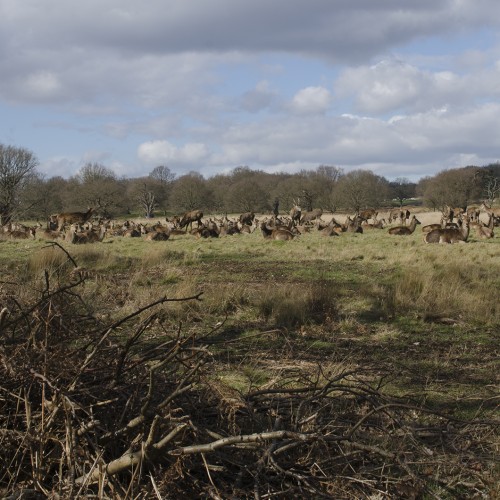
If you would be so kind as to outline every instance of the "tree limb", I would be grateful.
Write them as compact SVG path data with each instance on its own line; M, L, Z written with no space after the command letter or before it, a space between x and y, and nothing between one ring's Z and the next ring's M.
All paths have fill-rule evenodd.
M91 484L97 482L103 474L114 475L128 469L141 463L147 454L149 458L154 459L154 452L159 452L187 426L187 423L182 423L177 426L166 436L156 443L147 447L142 447L141 450L134 452L129 452L101 467L95 468L85 475L78 477L75 481L76 484Z
M217 440L213 442L205 444L188 446L176 449L168 453L175 456L211 452L221 447L244 443L259 442L276 439L294 439L306 442L309 441L318 439L320 437L315 434L305 434L282 430L283 431L276 431L257 433L246 435L232 436Z

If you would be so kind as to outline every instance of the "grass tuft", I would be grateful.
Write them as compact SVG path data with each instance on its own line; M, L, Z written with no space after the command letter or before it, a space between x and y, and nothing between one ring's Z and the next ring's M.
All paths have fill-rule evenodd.
M316 324L327 323L338 317L337 298L331 285L319 283L293 287L287 286L277 287L271 286L264 290L257 305L260 316L269 321L273 322L276 327L289 329L296 328L309 324Z
M392 292L387 294L387 302L400 313L415 311L424 316L448 316L456 318L462 321L486 324L498 323L500 312L498 297L492 292L498 285L496 276L491 276L480 269L469 268L466 270L456 262L451 262L442 262L438 265L415 269L404 270L402 274L391 288Z

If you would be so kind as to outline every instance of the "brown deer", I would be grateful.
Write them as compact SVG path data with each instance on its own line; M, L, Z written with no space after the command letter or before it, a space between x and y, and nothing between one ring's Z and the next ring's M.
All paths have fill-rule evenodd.
M399 209L393 209L389 211L388 219L389 223L392 223L396 221L400 216L401 210Z
M302 210L298 203L294 199L294 205L291 209L289 213L292 223L296 225L300 223L301 216L302 212Z
M185 232L187 232L188 228L192 229L192 225L195 220L198 224L199 228L202 224L201 220L203 216L203 212L200 210L194 210L185 212L179 222L180 229L185 228Z
M494 237L494 217L490 215L488 225L483 225L479 220L473 223L476 233L477 237L481 239L489 239Z
M235 231L231 232L230 229L232 228L230 228L226 230L226 234L235 234L239 233L244 234L251 234L255 229L256 228L249 225L239 223L235 226L233 226L233 229L237 229L239 231Z
M469 220L465 217L460 228L445 228L435 229L424 235L424 243L442 243L446 244L461 243L465 243L468 238L470 229Z
M358 216L356 215L352 220L350 216L347 216L347 217L342 227L342 231L345 232L363 233L363 229L361 225L362 219Z
M277 240L288 241L293 239L295 235L289 230L284 227L269 227L265 221L263 221L260 226L262 234L263 234L264 238Z
M373 229L383 229L386 227L386 223L385 219L382 219L378 220L375 218L373 222L373 223L362 222L362 226L363 230L368 229L368 230Z
M77 225L73 223L66 235L66 241L67 241L73 244L85 244L90 243L101 242L104 238L107 230L105 226L100 226L99 230L94 229L83 231L77 231Z
M240 215L239 217L239 221L240 223L245 225L252 226L253 222L255 218L255 214L252 210L251 212L247 212Z
M422 227L422 233L428 233L433 230L437 229L441 229L443 228L443 224L441 223L432 223L434 224L429 224Z
M209 219L206 223L191 230L190 234L198 238L215 238L219 237L220 233L220 229L216 222L211 219Z
M442 209L442 220L444 220L444 222L449 223L453 222L454 216L455 216L454 212L452 208L446 204L445 204L443 208Z
M497 220L500 220L500 208L496 208L488 207L485 202L483 202L480 207L480 211L481 210L485 212L490 216L494 218L494 225L496 225Z
M26 227L26 229L9 229L5 231L1 234L2 239L35 239L36 235L36 227Z
M141 229L140 227L131 227L133 228L126 229L121 235L126 238L132 238L141 237L142 234Z
M318 219L322 216L323 212L322 209L318 208L311 211L305 212L305 213L301 218L299 223L303 225L307 222L311 222L314 220Z
M339 236L343 231L342 225L338 223L338 222L333 216L328 224L324 224L318 223L318 229L321 235L329 237L330 236ZM296 228L300 231L300 227Z
M467 216L471 222L475 222L479 221L480 209L479 207L475 206L470 206L469 208L468 206L466 212Z
M66 238L64 232L47 228L41 231L37 231L37 236L39 239L48 240L55 240L62 239Z
M146 234L144 239L147 241L168 241L170 234L164 231L158 231L152 230Z
M389 234L394 235L411 235L415 230L417 225L421 224L421 222L417 219L415 215L412 215L409 226L402 225L391 228L388 231Z
M327 237L338 236L342 233L342 227L339 225L329 224L329 225L320 230L320 234Z
M405 225L407 224L411 214L409 210L407 209L401 209L399 214L400 222L401 225Z
M89 220L95 210L94 208L90 208L85 212L70 212L55 214L50 216L49 224L57 225L57 230L61 231L66 224L83 224Z
M362 220L367 222L369 219L373 219L375 221L378 214L378 213L379 212L374 209L366 209L359 212L358 215Z

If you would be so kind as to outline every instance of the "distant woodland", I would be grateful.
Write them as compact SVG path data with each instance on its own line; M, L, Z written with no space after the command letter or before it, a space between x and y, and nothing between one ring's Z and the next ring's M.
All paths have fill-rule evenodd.
M134 178L119 177L112 169L100 163L88 163L75 175L67 179L58 176L47 178L37 171L38 160L30 150L0 144L0 223L5 224L12 220L46 220L50 214L93 207L102 217L160 217L200 208L207 213L234 213L250 211L270 213L276 210L282 213L287 212L296 204L304 210L321 208L325 211L356 211L370 207L388 207L409 204L423 204L433 209L440 209L446 205L460 207L483 201L493 205L500 192L500 163L444 170L433 176L424 177L415 183L404 177L399 177L391 181L369 170L360 169L347 172L333 165L321 165L313 170L302 170L297 173L268 173L245 166L236 167L229 173L206 178L194 171L178 176L166 165L156 166L147 176Z

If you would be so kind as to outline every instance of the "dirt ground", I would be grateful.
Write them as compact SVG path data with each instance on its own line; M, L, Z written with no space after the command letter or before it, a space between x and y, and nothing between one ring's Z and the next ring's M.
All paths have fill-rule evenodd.
M440 223L442 213L439 211L429 211L423 207L408 207L411 214L415 214L422 225ZM333 216L340 223L344 223L348 215L352 216L354 214L344 213L326 213L322 215L322 219L329 222ZM380 210L377 219L384 219L388 220L389 216L389 210ZM488 221L484 213L481 213L480 219L487 224ZM392 225L399 225L399 221L392 223Z

